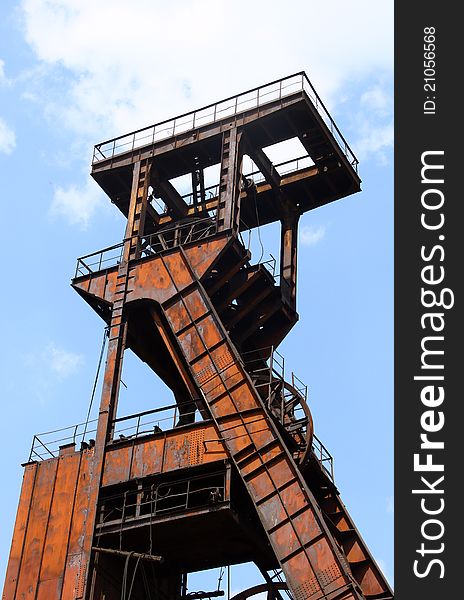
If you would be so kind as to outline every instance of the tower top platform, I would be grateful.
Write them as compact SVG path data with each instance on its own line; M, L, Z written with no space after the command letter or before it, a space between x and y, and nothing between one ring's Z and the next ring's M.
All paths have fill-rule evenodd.
M204 177L204 170L221 163L224 133L234 128L241 132L244 153L252 159L254 167L250 173L242 172L240 229L244 230L283 219L289 206L302 213L359 191L360 179L357 172L358 161L304 71L233 96L202 108L98 144L94 148L91 174L124 215L128 214L134 163L144 161L151 164L152 200L147 210L146 233L152 233L178 220L193 217L206 217L217 208L220 183L209 186ZM303 154L276 164L269 159L266 148L296 137L304 149ZM184 175L196 173L201 189L186 194L176 188L174 180Z

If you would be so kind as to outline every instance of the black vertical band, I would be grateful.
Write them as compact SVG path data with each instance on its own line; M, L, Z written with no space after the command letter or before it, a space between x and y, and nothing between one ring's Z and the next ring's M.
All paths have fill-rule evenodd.
M464 403L464 338L462 293L464 228L464 194L461 179L464 175L462 104L463 26L452 3L424 1L420 3L395 2L395 29L395 587L397 600L454 598L464 596L462 580L462 539L464 535L461 483L464 478L464 433L461 407Z

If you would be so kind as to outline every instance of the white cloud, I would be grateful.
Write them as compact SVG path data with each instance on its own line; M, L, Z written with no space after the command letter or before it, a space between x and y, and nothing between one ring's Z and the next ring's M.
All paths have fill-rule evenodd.
M0 152L7 154L11 154L16 146L16 138L15 133L0 116Z
M38 61L26 93L43 103L44 113L53 125L72 132L79 144L92 144L162 120L191 109L300 70L304 69L327 104L333 108L342 101L340 90L379 72L391 72L393 65L393 6L390 0L375 2L368 0L334 0L319 11L314 11L314 3L298 0L293 3L292 10L283 11L263 0L252 2L237 0L232 4L226 0L135 0L130 3L124 0L21 0L25 36ZM87 186L77 183L66 189L57 188L51 211L55 214L65 214L71 223L83 225L91 218L95 205L88 195L80 192ZM359 147L362 153L382 152L389 139L386 131L371 135L360 132ZM381 98L373 91L363 101L381 103ZM79 206L77 213L67 210L72 206Z
M16 136L14 131L1 116L0 119L0 152L7 154L11 154L16 146ZM5 62L0 58L0 86L8 86L12 83L10 81L6 76L5 71Z
M313 225L307 225L300 228L299 233L300 243L306 246L311 246L316 244L322 240L325 236L326 231L326 227L322 225L315 226Z
M31 376L25 378L25 383L31 383L31 392L37 399L41 403L45 405L53 395L53 391L56 385L62 380L77 373L84 362L84 357L77 353L65 349L58 345L54 341L47 343L43 348L27 352L22 357L27 368L31 372Z
M84 362L83 356L79 354L66 350L59 346L53 342L51 342L43 348L35 351L29 351L22 356L25 365L30 372L30 376L24 378L23 384L30 388L28 394L33 397L42 405L47 405L54 396L54 391L57 385L68 377L77 373Z
M360 101L361 105L368 109L372 109L376 111L380 114L390 114L391 97L387 90L379 84L376 84L361 95Z
M66 377L75 374L83 363L83 358L81 355L65 350L52 343L47 346L42 357L43 361L47 363L50 369L60 377Z
M5 87L10 86L14 83L13 82L10 78L7 77L5 70L5 62L4 60L0 58L0 86L4 86Z
M65 217L69 224L86 228L91 218L95 211L102 202L102 193L94 181L87 178L83 185L71 185L65 188L60 186L55 187L52 203L49 210L51 217Z
M0 61L0 85L7 83L7 79L5 73L4 66L5 64L3 60L1 58Z
M236 0L232 6L225 0L177 0L170 3L150 0L101 0L97 3L92 0L22 0L26 38L41 62L66 70L72 77L66 100L54 99L67 124L76 131L97 135L102 132L116 134L157 121L200 103L223 97L283 75L306 68L324 95L334 95L342 83L362 76L374 70L392 68L392 5L388 0L372 3L367 0L333 1L316 14L311 2L296 1L291 11L276 10L263 0L250 3L244 0ZM245 35L248 43L236 43L227 32ZM327 44L327 35L338 43Z
M376 559L376 561L380 569L388 581L390 581L389 571L387 563L384 559Z
M394 499L392 496L388 496L386 500L386 512L389 514L393 514L394 512Z
M393 146L393 121L385 125L377 126L367 125L363 128L364 132L362 136L358 141L356 146L358 149L360 158L366 158L372 154L376 154L380 162L384 164L387 162L385 151Z
M393 147L394 135L394 128L392 120L391 122L384 125L375 126L366 121L365 125L362 128L361 136L357 141L355 146L357 150L360 159L365 159L372 155L376 155L379 161L383 164L387 163L387 159L385 151Z
M374 156L380 164L388 164L387 152L392 149L394 139L393 106L392 93L386 82L378 82L362 94L360 101L360 110L354 114L352 128L356 133L356 137L353 142L353 149L360 159L364 160Z

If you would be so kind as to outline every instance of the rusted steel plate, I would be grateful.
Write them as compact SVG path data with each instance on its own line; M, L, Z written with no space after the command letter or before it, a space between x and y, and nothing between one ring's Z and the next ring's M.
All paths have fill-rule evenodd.
M184 251L190 267L198 278L201 279L204 275L214 264L230 241L230 237L220 237L213 240L207 241L197 245L192 245L184 249Z
M298 482L295 482L280 493L280 497L275 495L264 501L260 505L259 509L265 519L274 527L286 519L286 512L292 517L306 506L306 500L302 492ZM316 535L321 532L321 528L314 523L314 531Z
M385 593L385 587L381 584L381 580L379 576L374 573L372 569L364 567L365 571L360 580L360 585L363 591L366 596L370 595L374 595L378 594Z
M177 332L191 325L192 319L197 320L208 312L207 308L201 297L198 294L195 290L190 293L185 293L185 306L178 307L177 303L173 308L167 308L166 313L168 314L174 329Z
M107 486L126 481L197 465L226 460L228 455L213 424L200 422L194 427L170 430L162 436L145 440L141 437L132 444L120 447L114 446L108 448L106 455L102 482L102 486Z
M157 301L163 302L172 296L175 292L175 288L160 257L154 257L154 258L131 268L131 274L132 278L126 301L148 298ZM181 275L183 283L182 288L192 282L192 280L185 271Z
M208 348L215 345L222 340L222 336L211 315L205 315L196 325L192 324L183 332L178 337L179 343L188 361L191 362L204 352Z
M130 268L130 282L126 302L143 299L151 299L157 302L164 302L177 292L160 257L155 255L151 258L146 259ZM104 270L77 278L73 283L73 287L80 293L87 294L110 304L114 302L116 289L117 275L117 266L110 270ZM194 245L189 248L185 248L185 252L192 264L192 268L197 277L201 278L212 266L228 244L228 239L224 237L205 242L200 246ZM176 283L182 289L192 282L192 278L185 265L177 259L179 249L172 255L167 254L164 258L170 268L178 269ZM207 252L203 252L206 247Z
M92 276L88 281L87 292L98 298L108 300L113 297L116 289L117 275L116 270L106 272L99 276Z
M323 537L314 544L308 546L307 551L310 561L312 565L317 565L316 574L320 584L323 588L326 595L328 595L342 586L345 581L345 579L339 565L334 562L333 556L334 550L329 545L327 537Z
M3 600L14 600L16 594L16 588L21 566L21 562L24 549L24 544L29 518L32 499L37 468L37 463L26 465L23 477L23 481L14 529L9 559L7 568L4 588L2 596Z
M72 455L65 455L58 458L58 466L52 503L50 513L40 573L40 582L36 600L49 600L60 597L67 551L67 543L76 489L76 485L80 459L79 452Z
M131 466L134 454L134 446L132 445L109 449L106 453L102 481L103 486L124 482L130 479L130 474ZM139 449L139 444L135 447Z
M189 459L190 443L186 435L182 436L178 436L167 438L165 444L164 468L166 471L170 471L189 466Z
M323 597L319 583L314 571L310 566L303 550L302 550L285 563L285 569L286 581L293 593L296 600L316 600Z
M132 479L145 477L149 475L157 474L163 472L163 461L165 449L165 438L164 437L144 442L141 441L134 446L134 453L132 465L129 477ZM109 458L114 451L110 451L107 456ZM105 476L106 474L106 465L105 467Z
M87 570L87 565L85 560L83 560L83 550L86 540L86 536L93 536L93 531L88 531L86 524L89 511L89 502L91 466L93 457L88 451L84 451L81 455L78 475L76 495L73 508L69 536L67 556L62 591L61 600L73 600L80 597L83 587Z
M164 437L145 442L140 441L134 448L134 454L132 466L129 476L131 478L143 477L154 474L161 473L163 470L163 460L165 449L165 440ZM115 451L108 452L108 459L110 455Z
M58 459L51 459L38 464L29 517L16 593L16 598L26 599L35 598L39 577L39 572L44 550L44 546L47 530L57 468Z
M179 260L180 251L178 248L162 256L156 255L150 259L145 259L140 263L131 268L131 281L126 300L128 302L141 299L152 299L159 303L163 303L175 295L175 293L193 283L193 279L190 269L183 260ZM193 246L184 250L193 260L195 272L200 277L213 265L227 244L227 239L223 237L214 240ZM174 274L175 282L169 274L168 270ZM204 252L206 247L209 252Z
M59 600L61 592L62 586L62 578L54 578L44 581L40 581L38 587L37 596L37 600Z

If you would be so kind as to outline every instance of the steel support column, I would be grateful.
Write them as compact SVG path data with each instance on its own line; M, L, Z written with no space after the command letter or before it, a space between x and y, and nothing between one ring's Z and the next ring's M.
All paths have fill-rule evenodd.
M142 164L140 161L134 164L132 187L122 260L119 266L109 329L109 338L107 355L98 420L96 439L89 490L89 500L85 531L83 538L83 548L81 562L81 568L89 568L93 534L95 526L98 497L101 482L107 442L112 438L113 424L116 414L127 334L127 319L124 313L124 305L128 291L129 273L129 261L140 256L140 241L143 234L147 204L149 177L151 165L146 161ZM87 586L83 587L82 597L86 599L92 578L86 578Z
M285 302L294 309L296 309L296 289L297 267L297 243L299 214L294 211L288 211L288 215L281 223L281 243L280 266L280 277L282 297Z
M222 148L220 178L218 202L218 230L226 231L229 230L235 234L239 229L240 217L240 184L242 173L243 150L241 142L242 134L236 126L224 132L222 142Z

